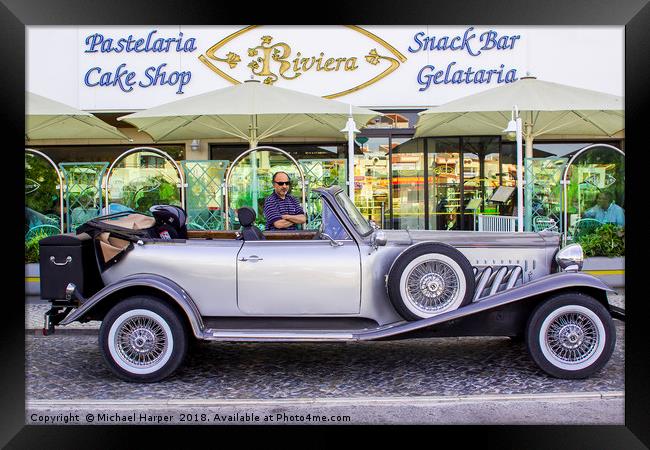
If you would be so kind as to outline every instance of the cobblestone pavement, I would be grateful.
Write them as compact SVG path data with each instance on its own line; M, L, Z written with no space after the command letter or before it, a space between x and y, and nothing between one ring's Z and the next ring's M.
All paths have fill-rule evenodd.
M26 336L26 400L71 399L123 400L128 399L268 399L411 396L432 396L605 392L624 391L624 324L616 320L617 340L615 354L603 370L586 380L561 380L545 375L529 357L523 343L516 343L507 338L446 338L410 340L391 342L363 342L347 344L327 343L218 343L202 342L193 347L184 365L173 377L157 384L137 384L118 381L105 366L99 350L96 336L80 335Z

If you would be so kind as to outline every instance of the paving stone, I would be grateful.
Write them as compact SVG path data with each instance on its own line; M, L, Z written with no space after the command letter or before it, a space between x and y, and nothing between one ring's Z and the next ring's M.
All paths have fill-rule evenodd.
M169 379L153 384L128 383L118 380L105 365L99 350L97 336L79 335L26 336L26 395L28 400L51 399L250 399L268 399L318 397L419 396L591 392L624 391L624 323L615 320L617 331L616 349L610 361L600 372L585 380L567 380L552 378L540 370L530 358L523 343L516 343L507 338L490 338L478 337L422 339L389 342L325 343L229 343L201 342L194 346L180 370Z

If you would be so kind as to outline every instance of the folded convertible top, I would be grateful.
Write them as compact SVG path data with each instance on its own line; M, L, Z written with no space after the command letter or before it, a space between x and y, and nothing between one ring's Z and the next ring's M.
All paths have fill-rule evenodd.
M155 238L156 236L154 229L156 222L154 218L143 214L130 212L122 212L113 214L97 217L88 221L77 228L76 234L86 233L94 237L104 232L109 232L117 234L121 237L130 241L135 242L139 239L144 238Z
M114 214L98 217L88 221L76 229L77 234L85 233L94 238L100 262L105 269L118 261L133 247L133 243L144 238L157 238L154 227L156 223L154 218L143 214L130 212L121 212Z

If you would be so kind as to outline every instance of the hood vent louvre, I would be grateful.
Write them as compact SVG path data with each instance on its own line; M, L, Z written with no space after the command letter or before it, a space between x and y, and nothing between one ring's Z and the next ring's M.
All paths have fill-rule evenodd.
M500 265L496 266L474 266L473 269L476 282L476 288L473 301L475 302L495 294L504 290L512 288L523 283L523 270L521 266L517 265Z

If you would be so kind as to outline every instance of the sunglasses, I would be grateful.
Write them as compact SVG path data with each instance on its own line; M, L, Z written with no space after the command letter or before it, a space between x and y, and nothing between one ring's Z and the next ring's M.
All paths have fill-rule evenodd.
M289 181L285 181L287 182L274 182L280 186L284 186L284 185L288 186L292 183Z

